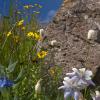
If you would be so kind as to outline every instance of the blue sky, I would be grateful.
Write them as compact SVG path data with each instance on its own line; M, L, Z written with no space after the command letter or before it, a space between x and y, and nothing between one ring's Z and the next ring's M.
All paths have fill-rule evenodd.
M19 1L18 4L19 2L18 6L19 4L19 9L22 9L22 5L30 4L35 5L33 4L37 3L43 6L44 7L40 9L40 13L38 17L38 21L39 20L42 22L47 22L52 19L52 18L55 14L55 13L59 8L60 7L63 0L16 0ZM9 10L9 6L10 2L9 1L11 0L0 0L0 13L3 15L8 15Z

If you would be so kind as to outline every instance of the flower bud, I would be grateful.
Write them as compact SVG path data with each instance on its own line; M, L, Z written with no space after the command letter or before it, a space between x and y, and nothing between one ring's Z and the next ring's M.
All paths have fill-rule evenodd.
M35 86L35 92L36 94L40 94L41 92L41 83L42 79L38 80L38 81Z

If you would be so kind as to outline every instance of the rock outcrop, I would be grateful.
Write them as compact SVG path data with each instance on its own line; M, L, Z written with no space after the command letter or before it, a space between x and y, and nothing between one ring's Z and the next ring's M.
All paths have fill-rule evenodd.
M97 76L95 76L95 80L97 84L100 84L100 80L98 80L100 77L100 37L100 0L64 0L62 5L60 9L58 11L52 22L46 27L47 35L47 37L49 41L56 40L57 42L58 43L54 46L52 46L48 47L49 52L51 52L52 56L50 59L49 65L50 64L54 64L60 66L62 66L64 70L64 72L67 72L71 70L73 66L74 67L81 68L81 67L85 67L92 70ZM87 39L88 31L90 30L95 30L97 33L97 38L94 40L89 40Z

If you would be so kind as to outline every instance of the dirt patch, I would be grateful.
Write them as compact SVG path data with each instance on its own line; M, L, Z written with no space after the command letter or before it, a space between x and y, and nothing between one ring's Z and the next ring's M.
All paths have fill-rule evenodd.
M92 70L95 73L97 69L100 65L100 38L94 41L95 40L88 40L87 38L87 34L90 29L96 30L98 33L98 38L100 35L100 25L99 27L100 21L100 0L64 0L64 2L59 10L53 20L46 28L47 34L48 32L47 37L49 41L56 40L58 44L54 46L48 46L48 51L49 49L50 55L48 56L52 55L49 61L50 66L54 65L61 66L63 67L64 71L64 73L69 71L70 70L71 72L72 67L76 67L78 68L85 67ZM94 78L97 80L100 78ZM97 83L100 84L100 81Z

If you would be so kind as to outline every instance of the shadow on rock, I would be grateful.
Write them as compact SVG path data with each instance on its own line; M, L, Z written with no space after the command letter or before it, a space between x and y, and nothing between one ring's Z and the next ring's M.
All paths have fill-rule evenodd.
M98 86L100 85L100 65L97 69L97 70L94 77L93 78L94 83Z

